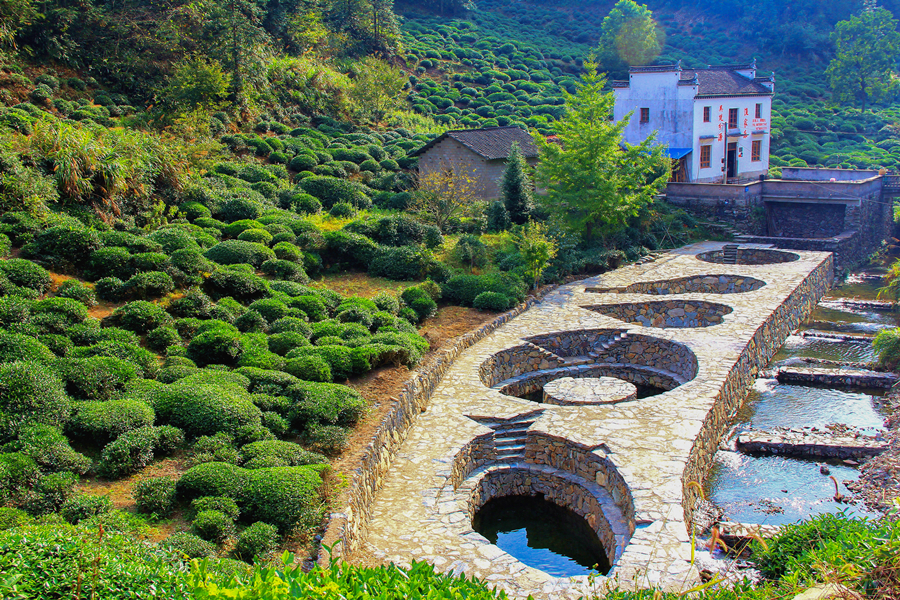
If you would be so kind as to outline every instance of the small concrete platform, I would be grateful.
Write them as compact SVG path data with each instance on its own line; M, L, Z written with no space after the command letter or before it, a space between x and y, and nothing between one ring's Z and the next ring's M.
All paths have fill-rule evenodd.
M887 450L887 441L876 437L863 435L853 429L843 432L834 432L801 428L790 429L778 428L770 431L751 430L740 434L736 440L736 448L741 452L810 458L849 459L875 456Z

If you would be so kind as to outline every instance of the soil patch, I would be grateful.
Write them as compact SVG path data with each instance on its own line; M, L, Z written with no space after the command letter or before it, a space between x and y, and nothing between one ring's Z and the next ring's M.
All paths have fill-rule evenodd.
M884 434L889 444L888 449L880 455L870 459L861 467L859 480L849 483L848 487L871 509L887 513L897 507L894 503L900 499L900 391L894 390L881 400L888 406L889 415L885 421L887 430Z

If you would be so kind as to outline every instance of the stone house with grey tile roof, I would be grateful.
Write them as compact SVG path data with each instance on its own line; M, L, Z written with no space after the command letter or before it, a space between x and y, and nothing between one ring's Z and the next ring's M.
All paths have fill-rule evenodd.
M682 69L681 64L631 67L628 81L611 81L616 100L614 118L619 121L631 112L633 116L623 133L624 141L630 144L639 144L655 133L657 143L668 145L668 154L673 160L673 182L741 183L768 174L771 122L771 104L774 93L774 76L758 77L755 61L748 65L710 66L704 69Z
M410 154L413 157L419 157L418 167L420 174L451 169L456 173L463 173L471 176L476 181L475 186L480 197L485 200L496 199L500 194L500 181L506 166L506 161L513 143L518 143L520 149L529 165L533 166L537 164L538 150L530 133L514 126L507 126L467 130L455 130L446 132Z

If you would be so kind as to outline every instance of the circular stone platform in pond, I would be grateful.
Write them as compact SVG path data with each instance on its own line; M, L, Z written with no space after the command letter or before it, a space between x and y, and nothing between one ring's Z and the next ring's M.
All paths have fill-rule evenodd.
M579 378L564 377L545 384L543 390L543 402L547 404L562 405L579 405L610 404L633 400L637 399L637 387L632 383L613 377Z

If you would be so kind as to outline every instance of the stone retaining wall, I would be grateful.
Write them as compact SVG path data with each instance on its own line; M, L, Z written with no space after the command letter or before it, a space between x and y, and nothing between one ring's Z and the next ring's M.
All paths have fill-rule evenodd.
M683 489L683 505L686 523L693 524L693 510L699 496L697 490L689 482L703 482L713 462L719 442L723 437L730 421L740 407L758 372L763 369L784 341L813 310L819 301L832 286L834 279L833 257L829 257L814 270L766 320L755 332L726 378L725 382L717 395L715 404L707 415L700 432L694 441L682 479Z
M775 374L777 381L784 383L809 384L846 388L863 388L874 389L879 388L888 389L898 382L898 375L891 373L878 373L856 370L841 369L787 368L780 368Z
M637 385L672 390L685 382L669 371L633 365L606 365L590 364L567 367L523 375L500 387L500 392L506 395L522 398L541 388L548 382L563 377L583 378L596 377L613 377Z
M364 539L371 516L371 506L377 492L380 488L394 458L417 415L425 410L435 389L460 354L538 302L557 286L552 286L544 289L537 297L531 297L516 307L477 329L455 339L447 349L442 350L431 365L418 371L407 381L392 407L381 422L366 449L358 467L350 475L345 504L340 512L330 513L321 544L331 548L331 558L335 559L347 556L357 549ZM329 557L320 553L319 562L324 566L328 564Z

